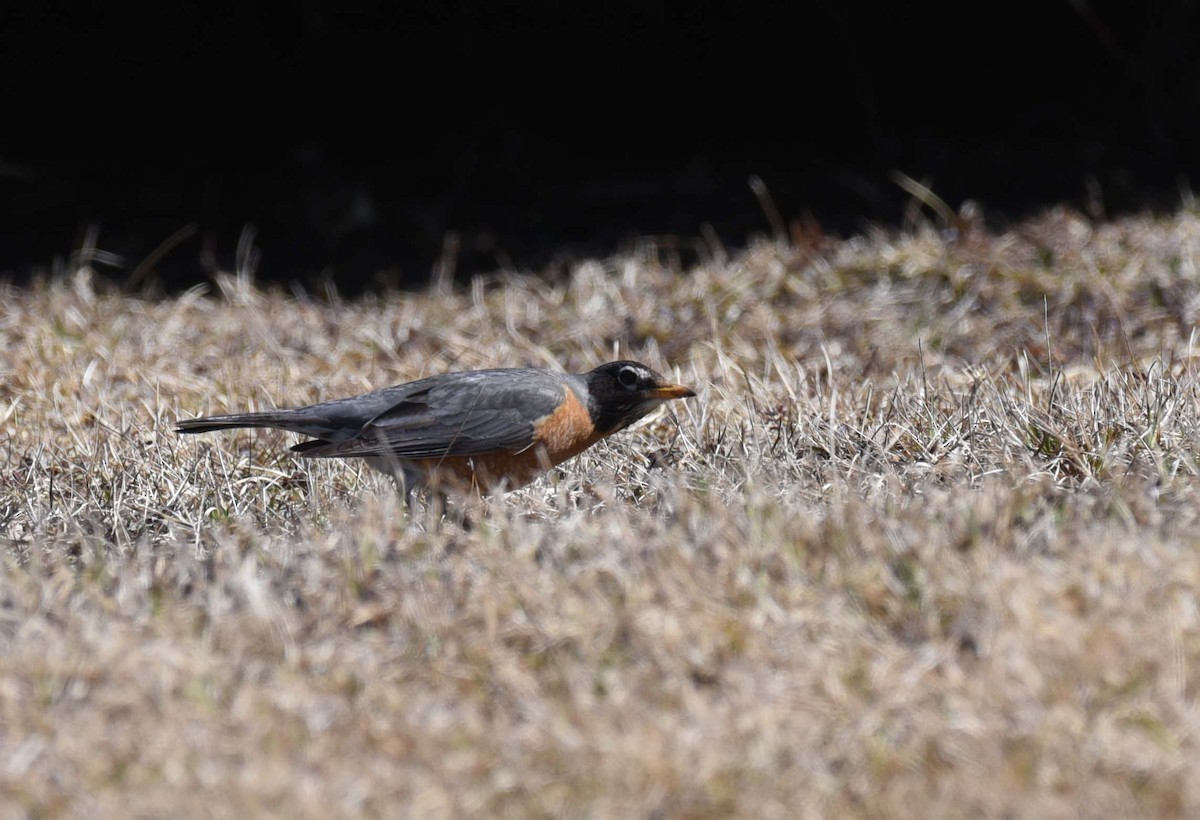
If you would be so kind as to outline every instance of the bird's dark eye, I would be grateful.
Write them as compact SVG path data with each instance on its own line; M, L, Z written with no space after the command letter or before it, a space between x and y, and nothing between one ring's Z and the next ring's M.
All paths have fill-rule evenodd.
M627 366L622 368L618 371L617 378L619 384L626 388L632 389L638 386L639 380L639 375L635 369Z

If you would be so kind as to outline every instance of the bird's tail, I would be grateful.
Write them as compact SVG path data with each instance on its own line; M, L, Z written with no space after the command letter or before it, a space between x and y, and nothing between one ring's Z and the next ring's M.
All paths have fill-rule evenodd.
M294 415L286 411L272 412L220 415L177 421L175 429L177 433L192 434L241 428L275 428L304 433L307 425L297 420Z

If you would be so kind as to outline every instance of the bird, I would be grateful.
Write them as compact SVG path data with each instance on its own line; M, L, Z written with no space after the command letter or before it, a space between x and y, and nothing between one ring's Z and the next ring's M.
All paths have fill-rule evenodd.
M176 433L192 434L240 428L276 428L311 437L290 449L299 456L310 458L363 458L370 466L393 477L402 493L410 494L424 488L474 488L484 493L505 492L523 487L543 473L641 419L667 401L697 396L693 389L667 380L642 363L625 360L606 363L580 375L539 368L505 368L449 372L354 396L291 409L203 417L176 421Z

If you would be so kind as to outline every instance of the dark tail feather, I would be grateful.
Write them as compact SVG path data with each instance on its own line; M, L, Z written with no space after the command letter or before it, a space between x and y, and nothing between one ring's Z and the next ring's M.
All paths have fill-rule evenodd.
M176 421L176 433L192 434L241 428L270 428L289 429L295 420L282 414L274 413L253 413L215 416Z

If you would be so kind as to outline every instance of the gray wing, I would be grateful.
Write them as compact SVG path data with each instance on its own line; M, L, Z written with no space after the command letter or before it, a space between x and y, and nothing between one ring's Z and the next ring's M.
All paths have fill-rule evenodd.
M567 375L532 369L459 372L406 385L405 394L362 425L356 436L340 442L314 441L295 446L294 451L309 457L364 457L377 456L412 459L478 455L499 450L520 451L532 446L537 422L555 411L564 401Z
M254 413L219 415L177 421L176 428L179 433L199 433L249 427L276 428L324 440L308 443L313 445L343 442L356 437L366 424L381 413L405 401L408 396L427 392L434 379L425 379L382 389L353 397L328 401L304 407Z

